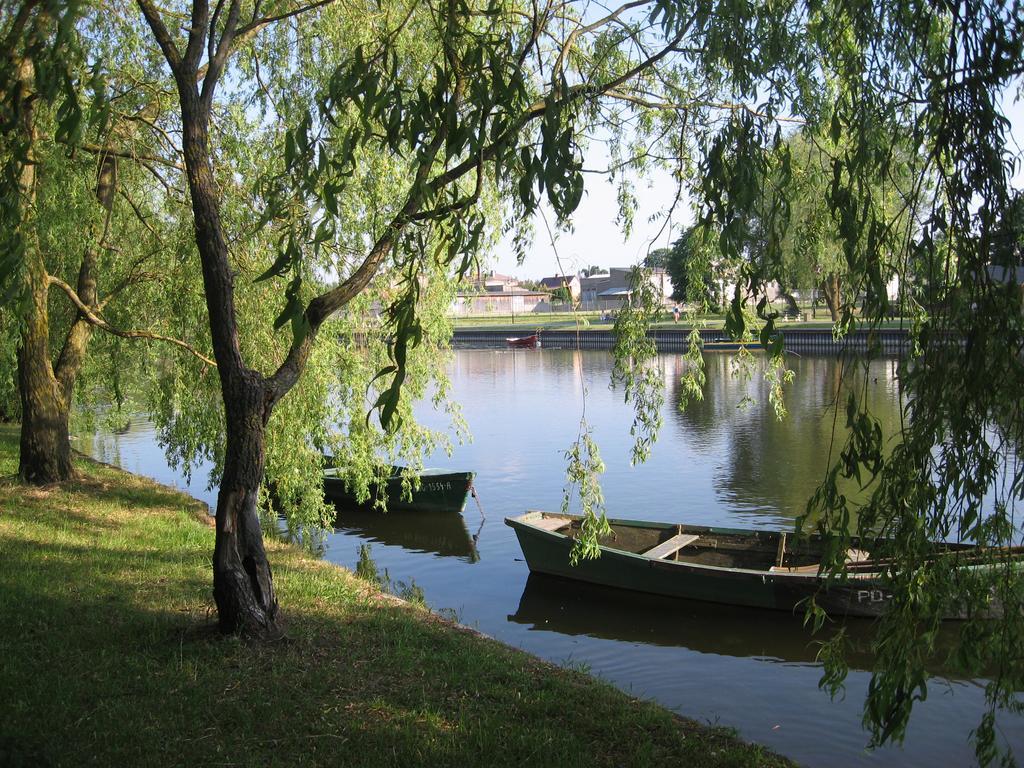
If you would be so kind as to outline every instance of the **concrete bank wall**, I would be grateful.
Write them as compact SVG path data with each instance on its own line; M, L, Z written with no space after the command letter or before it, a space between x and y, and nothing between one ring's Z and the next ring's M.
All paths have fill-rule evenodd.
M784 348L788 351L814 353L837 353L843 351L866 351L873 337L883 354L899 354L907 347L907 331L900 329L888 329L872 332L860 331L837 341L829 328L787 328L780 330L784 339ZM589 330L545 330L540 333L542 347L548 348L571 349L611 349L615 340L610 330ZM520 330L455 330L453 337L453 346L467 348L507 347L507 338L530 335L536 331L525 326ZM676 352L686 350L690 332L688 328L652 329L648 334L655 340L659 351ZM705 342L729 340L722 330L701 330L700 335Z

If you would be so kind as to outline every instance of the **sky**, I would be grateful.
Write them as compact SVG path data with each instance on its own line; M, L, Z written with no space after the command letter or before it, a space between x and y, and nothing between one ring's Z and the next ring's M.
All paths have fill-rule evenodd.
M670 227L666 227L664 218L648 222L649 217L670 204L675 192L675 185L667 172L656 172L649 179L637 181L634 192L639 202L631 237L625 240L617 220L616 188L599 175L587 174L584 197L574 216L574 232L556 232L553 246L542 216L537 214L534 224L534 242L522 265L517 264L510 239L502 240L484 264L494 273L535 280L559 274L573 274L592 265L603 267L628 267L639 263L651 249L669 246L694 219L689 202L684 198L676 207ZM1004 98L1004 111L1011 123L1011 150L1024 159L1024 103L1014 97L1015 89L1009 89ZM587 168L602 168L603 150L595 142L588 153L585 164ZM1024 190L1024 164L1020 164L1012 181L1015 189ZM553 229L555 218L548 208L545 218Z
M675 194L675 184L668 172L659 171L635 182L633 191L639 202L630 238L624 239L621 225L616 222L618 211L616 188L602 176L587 173L584 196L574 216L574 229L570 232L555 232L555 215L546 206L544 216L537 214L534 224L534 242L522 265L518 265L510 239L502 239L486 264L495 272L523 279L538 279L559 274L573 274L594 264L603 268L632 266L643 260L650 249L669 246L692 220L692 212L685 198L676 206L669 227L662 215L650 222L649 217L669 207ZM604 152L594 144L584 163L586 168L600 168ZM545 217L555 236L553 246L545 222Z

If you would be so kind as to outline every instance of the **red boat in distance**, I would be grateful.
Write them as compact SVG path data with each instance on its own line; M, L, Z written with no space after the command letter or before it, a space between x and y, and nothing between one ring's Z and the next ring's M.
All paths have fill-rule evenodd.
M540 338L539 334L528 335L530 336L506 338L507 345L510 347L519 348L535 348L540 346Z

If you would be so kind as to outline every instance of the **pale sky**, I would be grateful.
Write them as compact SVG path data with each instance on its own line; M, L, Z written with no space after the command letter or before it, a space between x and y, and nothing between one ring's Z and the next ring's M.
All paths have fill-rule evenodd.
M618 211L616 188L600 175L586 174L584 196L574 216L574 232L554 232L556 239L553 248L543 217L539 214L535 217L533 246L522 265L517 265L511 242L501 241L486 264L496 273L534 280L558 274L573 274L592 265L603 267L629 267L642 261L649 249L666 247L679 237L683 228L693 220L688 202L684 198L676 207L669 227L661 215L653 222L647 220L654 214L669 206L675 194L675 184L667 172L658 172L635 182L633 193L640 202L634 218L632 235L624 240L621 225L616 222ZM596 143L587 157L586 168L600 168L603 151ZM554 231L556 217L545 205L546 220Z
M497 273L535 280L558 274L573 274L591 265L603 267L630 267L642 261L649 249L667 247L693 219L689 203L685 198L675 207L670 228L664 225L664 217L651 222L647 219L670 204L675 192L675 184L667 173L659 172L635 184L634 193L639 201L631 237L625 241L620 225L615 222L618 210L615 187L602 176L587 173L584 197L574 216L575 229L571 232L555 232L556 241L553 249L543 218L538 214L535 219L533 246L522 265L517 265L510 242L501 241L485 265ZM1011 122L1011 151L1024 158L1024 105L1010 91L1004 101L1005 114ZM586 168L600 168L603 152L595 141L587 157ZM1024 165L1018 165L1012 183L1017 190L1024 189ZM547 222L554 228L554 215L547 209Z

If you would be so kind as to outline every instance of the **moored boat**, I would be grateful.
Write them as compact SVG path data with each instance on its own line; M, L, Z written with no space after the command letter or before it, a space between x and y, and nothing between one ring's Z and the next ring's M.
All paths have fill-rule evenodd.
M370 498L361 505L337 468L329 466L324 470L323 484L325 497L337 506L364 507L372 506L374 500L383 492L387 498L387 510L415 510L460 512L464 509L468 495L472 490L473 472L453 472L441 469L424 469L418 473L419 485L413 489L409 498L404 492L404 481L409 473L408 468L392 466L388 475L381 483L375 482L369 486Z
M815 534L797 539L784 533L627 520L609 519L613 534L601 541L601 556L571 565L568 556L581 521L579 516L534 511L505 520L514 529L531 572L542 573L640 592L742 606L792 611L811 595L827 613L837 616L880 616L891 598L882 577L885 565L872 559L871 550L878 543L854 541L847 553L847 578L828 581L819 571L825 542ZM961 557L965 568L983 567L977 548L964 544L938 544L935 555ZM1024 560L1024 551L1014 551L1012 557ZM962 618L959 613L946 618Z
M540 338L539 334L532 334L532 335L521 337L512 337L506 338L506 342L509 347L522 348L535 348L540 346Z

